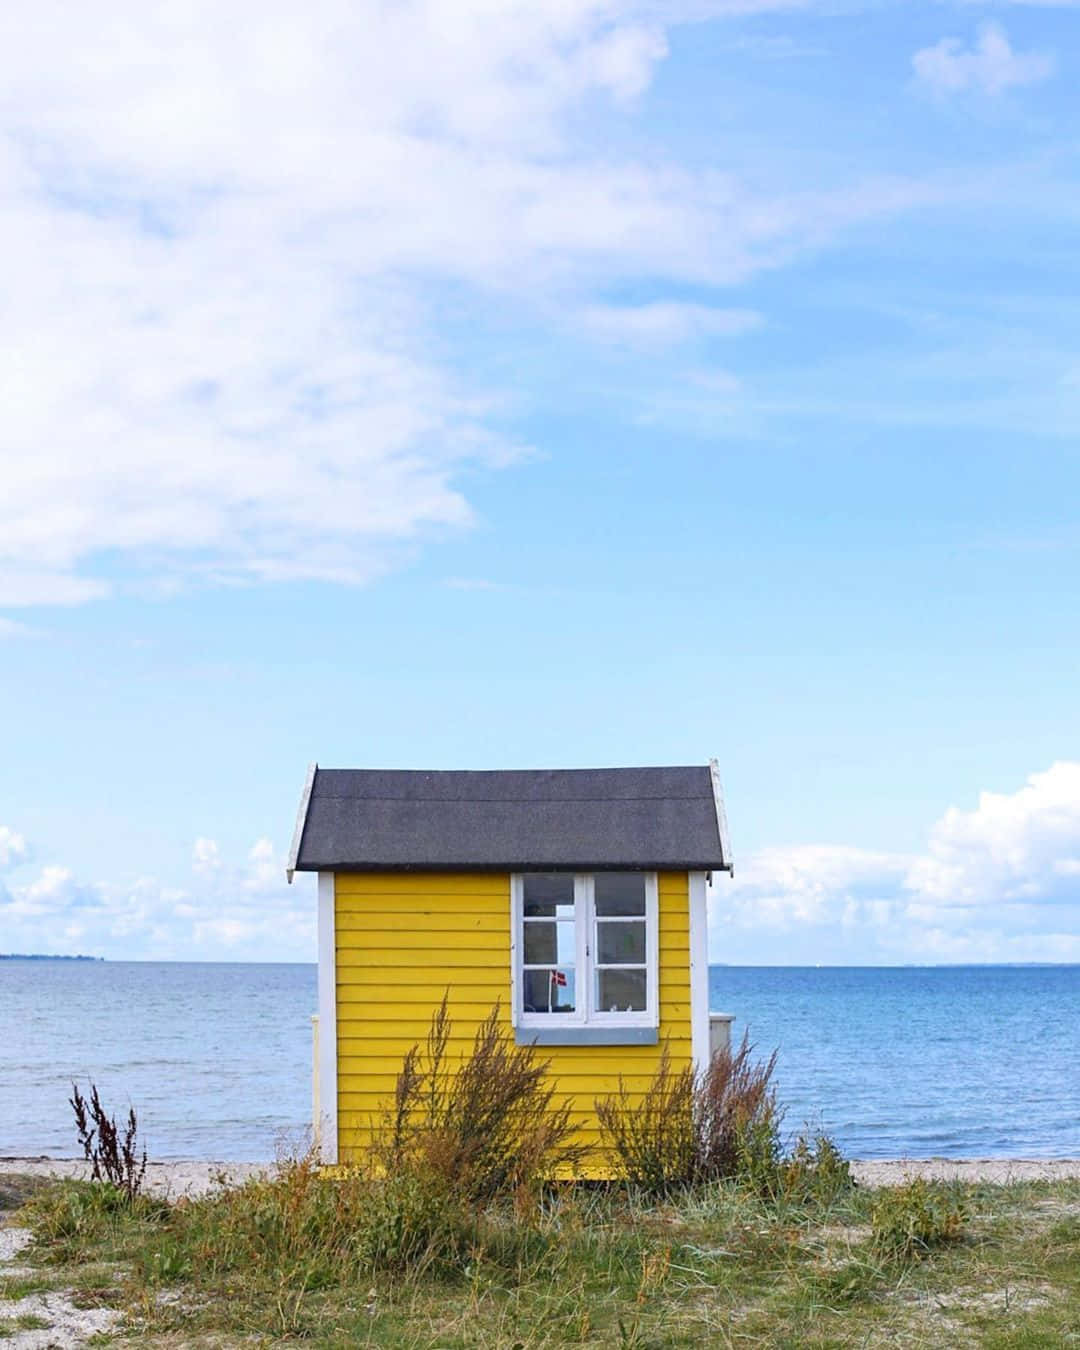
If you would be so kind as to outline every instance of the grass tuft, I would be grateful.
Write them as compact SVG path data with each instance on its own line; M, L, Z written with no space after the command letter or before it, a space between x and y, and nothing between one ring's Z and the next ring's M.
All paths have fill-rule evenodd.
M883 1190L873 1207L871 1218L874 1245L878 1251L898 1259L920 1259L935 1248L959 1241L964 1235L968 1212L959 1187L940 1182L931 1182L918 1178L899 1187Z
M727 1179L655 1195L625 1184L550 1186L526 1215L509 1198L471 1204L437 1179L327 1174L305 1158L282 1164L274 1175L195 1198L127 1207L101 1195L89 1201L87 1183L57 1182L19 1214L37 1236L27 1259L44 1264L51 1287L80 1286L93 1303L124 1304L138 1345L159 1346L308 1342L326 1346L445 1347L651 1346L1070 1345L1080 1329L1080 1183L879 1189L790 1186L773 1194ZM922 1227L916 1261L903 1242L882 1242L883 1215L921 1213L928 1205L940 1215L962 1212L964 1241L932 1241Z

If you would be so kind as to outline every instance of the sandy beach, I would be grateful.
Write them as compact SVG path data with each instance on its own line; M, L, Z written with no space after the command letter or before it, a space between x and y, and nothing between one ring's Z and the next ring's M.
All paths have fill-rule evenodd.
M852 1161L852 1172L858 1183L865 1186L895 1185L916 1177L997 1184L1037 1180L1060 1180L1080 1177L1080 1159L955 1159L931 1158L916 1159Z
M869 1187L895 1185L916 1177L997 1184L1036 1180L1059 1180L1080 1177L1080 1159L932 1159L913 1159L852 1161L852 1172L858 1184ZM224 1181L238 1182L267 1171L271 1165L262 1163L189 1161L148 1162L145 1185L153 1192L174 1197L199 1194ZM0 1158L0 1175L7 1173L41 1176L84 1177L89 1174L88 1166L83 1160L39 1158Z

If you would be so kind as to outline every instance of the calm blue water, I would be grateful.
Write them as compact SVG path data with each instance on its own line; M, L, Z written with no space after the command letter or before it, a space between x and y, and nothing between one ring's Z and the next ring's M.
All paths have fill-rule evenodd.
M317 1006L315 965L287 965L45 961L25 962L0 960L0 1155L77 1155L69 1098L71 1078L95 1079L107 1108L118 1115L133 1103L151 1157L262 1161L275 1157L279 1144L297 1140L311 1119L311 1015Z
M737 1014L736 1036L746 1029L761 1052L779 1049L777 1080L789 1127L821 1122L851 1156L1080 1156L1080 966L1036 968L839 969L715 967L711 972L711 1007ZM74 1142L68 1098L71 1078L94 1076L111 1110L135 1103L152 1157L268 1160L282 1146L301 1144L310 1115L311 1015L316 1003L316 969L310 965L1 962L0 967L0 1155L73 1156Z
M736 1013L734 1039L746 1030L760 1051L778 1050L777 1080L791 1130L807 1121L823 1124L850 1157L1078 1157L1080 1148L1080 965L1051 967L801 968L713 967L710 972L710 1007Z

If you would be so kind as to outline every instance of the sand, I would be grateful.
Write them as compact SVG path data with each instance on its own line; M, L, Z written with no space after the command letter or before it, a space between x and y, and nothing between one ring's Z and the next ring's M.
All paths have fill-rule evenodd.
M148 1162L144 1186L150 1192L176 1198L183 1195L197 1195L205 1192L222 1181L241 1182L252 1176L267 1172L273 1164L193 1161L172 1161L168 1162ZM0 1172L43 1177L90 1177L89 1165L82 1160L39 1158L0 1158Z
M862 1186L896 1185L915 1177L1001 1184L1017 1181L1080 1178L1080 1158L1047 1160L1001 1159L960 1159L914 1159L853 1161L852 1174ZM173 1161L148 1163L146 1177L147 1190L174 1197L204 1193L223 1179L238 1182L267 1171L271 1165L263 1163ZM2 1158L0 1162L0 1173L19 1173L24 1175L84 1177L88 1175L88 1165L78 1160Z
M852 1163L852 1172L859 1184L872 1187L896 1185L913 1178L952 1180L998 1184L1023 1181L1080 1178L1080 1159L1031 1160L1017 1159L932 1159L917 1159L857 1161Z

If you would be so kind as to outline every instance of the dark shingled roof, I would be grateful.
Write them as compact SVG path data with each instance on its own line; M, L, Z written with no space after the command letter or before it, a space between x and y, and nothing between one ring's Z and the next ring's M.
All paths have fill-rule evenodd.
M575 770L482 771L312 770L301 804L289 870L406 870L680 869L706 870L731 868L716 766Z

